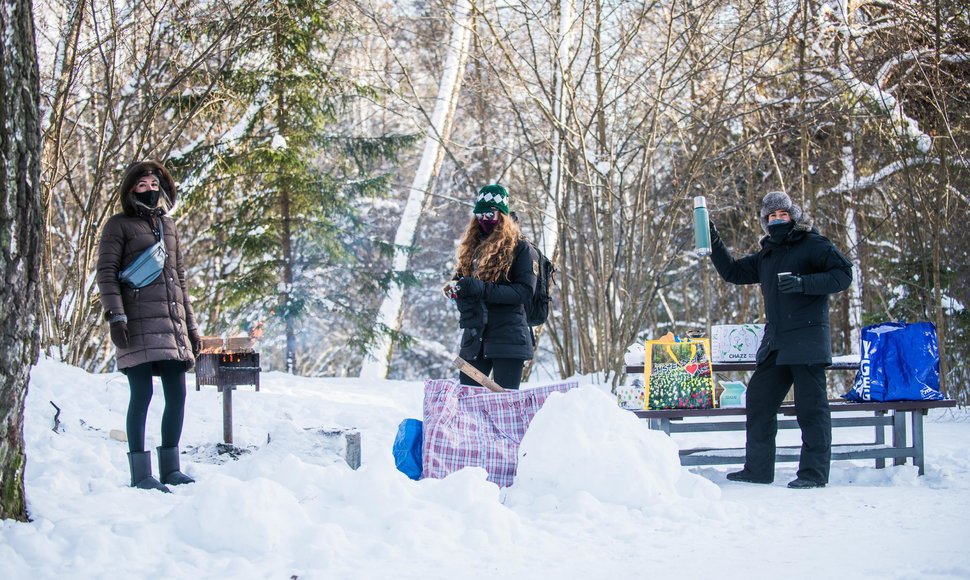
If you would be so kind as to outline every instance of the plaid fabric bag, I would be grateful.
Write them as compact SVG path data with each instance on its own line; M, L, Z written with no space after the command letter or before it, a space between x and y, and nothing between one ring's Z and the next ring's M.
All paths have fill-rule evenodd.
M461 385L454 378L425 381L422 463L422 477L442 478L464 467L482 467L488 472L488 480L502 487L510 486L516 473L519 445L531 421L548 396L554 392L564 392L579 385L575 382L556 384L525 390L493 393L482 387Z

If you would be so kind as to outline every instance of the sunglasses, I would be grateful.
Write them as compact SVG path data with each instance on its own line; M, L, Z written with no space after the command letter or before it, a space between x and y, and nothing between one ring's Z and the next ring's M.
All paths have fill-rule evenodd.
M487 211L489 212L478 213L474 213L475 217L480 220L486 220L490 221L494 220L497 216L498 212L496 211Z

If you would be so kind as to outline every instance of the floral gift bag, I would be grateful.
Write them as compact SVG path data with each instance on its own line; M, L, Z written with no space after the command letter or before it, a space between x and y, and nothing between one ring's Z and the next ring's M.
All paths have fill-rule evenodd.
M645 409L693 408L712 408L714 404L714 387L710 358L710 340L706 338L677 340L669 335L658 340L647 340L645 348Z

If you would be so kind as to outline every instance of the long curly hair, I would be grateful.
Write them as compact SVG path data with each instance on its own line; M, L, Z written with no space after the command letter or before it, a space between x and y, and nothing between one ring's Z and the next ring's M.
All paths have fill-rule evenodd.
M498 222L492 233L487 235L482 232L475 217L471 217L458 247L456 255L456 276L474 276L486 282L496 282L507 281L508 273L513 261L515 248L521 236L521 231L517 223L500 212Z

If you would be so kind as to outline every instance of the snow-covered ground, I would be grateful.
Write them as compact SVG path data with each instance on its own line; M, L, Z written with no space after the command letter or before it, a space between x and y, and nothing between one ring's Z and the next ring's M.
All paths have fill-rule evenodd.
M913 465L876 470L867 462L834 462L830 486L817 490L789 490L784 484L794 476L794 464L779 465L775 485L763 486L726 482L728 468L680 469L672 441L616 406L604 387L589 384L550 399L536 417L522 445L517 482L505 491L486 481L483 470L467 469L441 480L411 481L395 469L390 447L400 420L421 415L421 382L310 379L265 373L260 393L244 387L234 393L234 443L251 451L234 460L214 452L222 437L222 396L209 386L197 392L190 377L181 466L198 482L165 494L128 488L127 445L108 436L112 429L123 430L129 389L121 374L97 375L44 359L32 372L26 414L28 523L0 522L0 579L59 578L300 578L315 579L500 578L504 579L733 578L970 578L970 555L964 542L970 533L970 418L964 411L932 412L926 422L927 474L919 478ZM352 471L321 438L315 427L355 427L362 435L362 467ZM157 446L163 396L157 387L148 423L149 447ZM742 433L703 435L713 442L743 444ZM62 433L53 432L54 402L61 410ZM783 432L779 440L791 444L798 432Z

